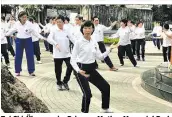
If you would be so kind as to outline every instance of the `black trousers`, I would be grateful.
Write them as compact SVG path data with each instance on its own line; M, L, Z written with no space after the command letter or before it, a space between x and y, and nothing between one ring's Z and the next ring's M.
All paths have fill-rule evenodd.
M131 46L133 54L134 55L136 55L136 40L131 40Z
M8 52L9 50L11 54L14 58L15 54L14 50L10 41L10 37L7 37L8 47Z
M124 53L126 52L127 55L131 62L134 66L138 64L137 63L134 57L131 49L131 45L129 44L124 46L120 45L118 48L118 56L121 64L124 64L123 57Z
M104 60L105 62L109 67L110 68L112 68L114 66L111 61L108 55ZM98 43L101 53L104 53L106 50L105 46L103 42L98 42Z
M70 79L71 73L73 69L70 63L70 57L68 58L57 58L59 59L56 58L54 59L55 71L57 81L57 85L61 85L62 83L61 79L62 67L63 61L65 61L67 67L66 72L66 74L64 78L63 83L68 83L68 82Z
M79 63L78 65L82 70L87 71L85 72L91 76L88 78L87 78L83 76L79 73L77 73L77 80L80 86L83 93L82 104L82 106L81 111L85 113L88 113L89 111L89 107L92 95L90 87L89 82L93 84L95 86L101 91L102 97L102 107L103 109L107 109L109 108L110 98L110 86L106 80L95 70L95 65L96 67L95 63L91 64L83 64Z
M49 42L49 50L52 54L53 52L53 44L52 46Z
M171 46L167 46L169 47L163 47L163 54L164 62L170 61L171 55ZM167 58L168 58L168 59L167 60Z
M1 53L4 57L6 65L7 64L9 63L9 56L7 50L7 44L1 44ZM2 59L1 60L2 62Z
M158 49L160 50L161 46L163 42L163 40L161 39L156 39L157 44L156 42L156 44Z
M145 42L146 44L145 39L137 39L136 41L137 45L136 43L137 50L136 48L137 54L137 58L140 59L140 47L141 45L142 58L145 58Z
M39 61L41 60L40 55L40 50L39 41L35 41L34 43L33 41L34 54L36 57L38 62Z
M44 45L46 49L46 51L49 51L49 44L45 39L44 41ZM43 36L47 38L49 34L50 33L46 33L47 34L43 34L45 35Z

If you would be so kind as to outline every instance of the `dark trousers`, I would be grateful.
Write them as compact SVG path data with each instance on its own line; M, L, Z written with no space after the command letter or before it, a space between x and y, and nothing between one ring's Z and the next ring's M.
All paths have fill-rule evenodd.
M105 46L103 42L98 42L98 43L101 53L104 53L106 50ZM113 65L108 55L104 60L105 62L109 67L110 68L114 67L113 66Z
M129 44L124 46L120 45L118 48L118 56L121 64L124 64L123 57L124 53L126 52L127 55L131 62L134 66L138 64L137 63L134 57L131 49L131 45Z
M7 37L8 47L8 52L9 50L11 54L14 58L15 54L14 50L10 41L11 39L11 37Z
M169 47L163 47L163 54L164 62L170 61L171 55L171 46L167 46ZM168 59L167 60L167 58L168 58Z
M77 80L80 86L83 93L82 106L82 107L81 111L85 113L88 113L89 111L89 107L92 95L90 87L89 82L93 84L95 86L101 91L102 97L102 107L103 109L107 109L109 108L110 98L110 86L106 80L95 70L95 63L91 64L79 64L80 69L85 70L83 71L87 71L85 72L91 76L88 78L87 78L83 76L79 73L77 75Z
M131 46L133 54L134 55L136 55L136 40L131 40Z
M140 59L140 47L141 45L142 58L145 58L145 42L146 44L145 39L137 39L136 41L137 45L136 43L137 51L136 49L137 53L137 58Z
M40 50L39 41L35 41L34 43L33 41L34 54L36 57L38 62L39 61L41 60L40 55Z
M161 46L163 42L163 40L161 39L156 39L157 44L156 42L157 46L157 47L160 51Z
M55 71L57 81L57 85L61 85L62 83L61 79L62 67L63 61L65 61L67 67L66 72L66 74L64 78L63 83L68 83L68 82L70 79L71 73L73 69L70 63L70 57L68 58L57 58L59 59L56 58L54 59Z
M1 44L1 53L4 57L6 65L7 64L9 64L9 56L7 50L7 44ZM2 62L2 59L1 60Z
M53 52L53 44L52 46L49 42L49 50L52 54Z
M156 38L152 38L152 40L155 47L157 44L156 45L157 41L156 43Z
M16 50L15 65L15 73L19 73L23 70L21 68L23 55L23 51L25 48L27 62L28 70L29 73L33 73L35 70L34 55L33 47L32 38L22 39L16 38L15 40L16 46Z
M49 51L49 44L45 39L44 41L44 45L46 49L46 51ZM47 33L43 35L45 36L43 37L46 37L47 38L49 34Z

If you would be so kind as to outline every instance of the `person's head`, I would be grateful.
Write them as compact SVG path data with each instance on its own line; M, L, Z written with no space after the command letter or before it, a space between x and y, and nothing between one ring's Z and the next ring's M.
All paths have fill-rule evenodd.
M85 21L81 27L80 32L81 30L81 33L85 36L91 36L93 34L94 30L94 28L95 28L93 23L90 21Z
M21 11L18 15L18 20L23 24L25 24L27 20L27 12L23 11Z
M52 24L55 25L56 23L56 18L58 17L52 17Z
M76 16L75 18L75 22L77 25L81 25L82 23L83 17L79 16Z
M137 24L137 27L142 28L143 24L142 20L141 22L140 20Z
M96 25L100 24L99 23L99 18L96 16L95 15L92 19L93 23Z
M163 28L166 30L169 30L169 24L164 24Z
M62 15L59 15L57 18L56 23L57 21L57 25L59 29L63 29L63 27L65 19Z
M46 18L45 22L46 20L46 23L50 23L50 18Z
M125 28L127 26L128 20L124 19L123 18L120 22L120 26L123 28Z
M32 23L34 23L34 19L31 17L30 16L29 21Z
M5 17L3 16L1 16L1 21L4 22L5 22Z
M70 21L69 17L65 17L65 24L68 24Z

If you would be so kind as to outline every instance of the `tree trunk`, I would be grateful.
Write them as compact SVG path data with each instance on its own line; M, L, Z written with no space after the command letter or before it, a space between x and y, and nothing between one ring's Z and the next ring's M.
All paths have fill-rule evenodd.
M1 65L1 106L2 110L6 113L46 113L50 112L50 111L46 105L39 99L35 96L34 95L26 86L26 85L14 77L10 72L7 67L2 64Z

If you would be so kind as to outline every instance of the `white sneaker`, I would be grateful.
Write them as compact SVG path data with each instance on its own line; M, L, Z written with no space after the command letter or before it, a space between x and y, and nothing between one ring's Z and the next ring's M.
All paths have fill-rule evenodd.
M41 61L37 61L38 64L42 64L42 62Z
M99 112L104 113L113 113L113 111L112 110L108 108L109 109L101 109L101 111Z

